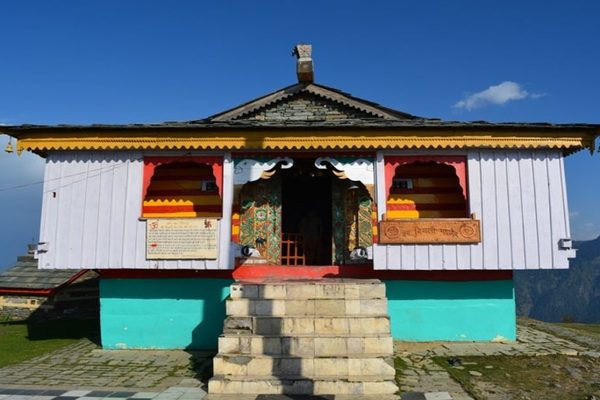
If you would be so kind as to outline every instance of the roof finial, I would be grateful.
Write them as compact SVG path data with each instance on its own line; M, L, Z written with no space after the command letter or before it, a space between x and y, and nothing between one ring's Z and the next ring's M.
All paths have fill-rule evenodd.
M313 62L311 57L312 49L312 45L306 44L297 44L294 49L293 54L298 57L297 66L297 75L299 83L312 83L314 79L314 73Z

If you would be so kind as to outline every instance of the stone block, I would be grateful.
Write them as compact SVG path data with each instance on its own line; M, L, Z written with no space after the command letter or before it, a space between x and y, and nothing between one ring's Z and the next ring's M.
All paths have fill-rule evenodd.
M243 393L246 394L283 394L283 387L282 383L265 380L249 380L241 382L242 391L236 392L228 392L239 394Z
M285 355L296 356L313 357L315 353L314 352L314 342L315 338L311 337L286 337L282 339L282 354Z
M315 301L315 312L317 315L338 316L343 316L345 313L345 300L341 299L319 299Z
M247 365L247 374L256 375L260 375L267 376L276 374L276 364L274 359L270 358L265 358L262 357L258 358L253 358Z
M259 285L259 297L263 299L281 299L286 298L286 289L287 285L283 284L265 284L263 285Z
M250 333L253 329L253 321L252 317L248 317L230 316L225 319L224 324L224 333L231 332L246 332Z
M258 285L250 284L238 284L242 287L237 292L239 297L244 298L253 299L258 297L259 293L258 289ZM232 298L235 296L231 296Z
M282 320L283 324L282 333L286 335L300 335L315 334L315 321L313 318L297 317L290 317Z
M365 358L360 360L360 369L359 374L365 376L378 376L384 379L393 379L395 375L395 369L387 363L384 359L378 358Z
M209 380L208 387L208 389L210 393L224 393L224 387L223 382L222 380L215 377L214 377Z
M349 355L361 354L362 353L367 351L365 350L364 349L364 339L359 337L350 337L346 339L347 345L347 350Z
M248 299L228 299L226 302L226 314L230 316L246 316L254 314L254 302Z
M385 317L358 317L354 318L347 318L350 325L350 333L354 335L371 334L389 334L390 330L389 325L389 320Z
M261 316L285 316L285 300L279 299L263 299L259 300L255 300L255 311L256 315Z
M218 348L220 353L224 353L233 354L240 353L240 337L235 337L228 336L226 337L218 337Z
M288 316L315 315L315 300L285 300L285 315Z
M387 315L387 301L384 299L361 299L360 302L360 313L363 315Z
M288 300L303 300L314 299L316 296L316 286L312 284L292 284L288 286L286 291Z
M281 342L281 338L277 337L253 337L251 340L251 354L258 354L277 355L281 354L282 350Z
M385 298L385 285L382 283L374 283L372 284L363 284L359 285L360 295L360 299L364 299Z
M380 354L389 355L393 354L393 339L388 336L384 337L368 337L364 338L364 352L368 354Z
M246 375L247 371L246 364L233 362L231 360L229 357L226 358L222 356L216 356L213 360L213 369L215 375Z
M240 344L240 353L243 354L250 354L251 352L251 342L252 336L247 335L249 336L240 336L239 340Z
M304 380L294 380L290 387L288 392L285 393L296 394L302 394L313 393L314 391L314 383L312 380L306 379L302 379Z
M261 335L276 335L284 333L285 326L284 328L285 318L280 318L257 317L254 322L254 330L256 334Z
M340 356L347 355L348 351L346 346L347 342L344 338L335 337L329 338L318 337L314 339L314 352L316 357L333 356Z
M316 292L316 298L321 299L343 299L345 294L345 288L343 284L315 284Z
M310 358L292 357L278 359L277 368L273 371L273 375L280 376L311 376L315 373L314 364L314 359Z
M329 394L335 394L337 399L337 395L358 395L362 394L362 384L359 382L350 382L343 380L320 380L315 382L315 386L314 393L322 395Z
M349 328L348 324L351 319L341 318L318 318L314 320L315 325L314 328L316 334L346 334L349 332Z
M363 394L367 395L372 394L393 394L397 392L398 388L394 381L381 381L379 382L363 382Z
M350 300L346 300L345 303L345 311L346 315L360 315L361 313L361 300L356 299L352 299Z
M348 359L342 358L315 358L314 361L315 377L335 376L339 376L348 375Z
M344 296L346 300L359 299L360 297L360 285L356 284L346 284L345 287L345 294Z

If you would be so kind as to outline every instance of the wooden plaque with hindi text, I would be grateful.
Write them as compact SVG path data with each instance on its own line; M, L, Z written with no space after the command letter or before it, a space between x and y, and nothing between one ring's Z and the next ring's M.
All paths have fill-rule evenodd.
M158 218L146 220L146 259L216 259L218 251L218 220L214 218Z
M480 221L475 219L449 219L422 219L400 220L385 220L380 222L379 241L382 244L458 244L481 243Z

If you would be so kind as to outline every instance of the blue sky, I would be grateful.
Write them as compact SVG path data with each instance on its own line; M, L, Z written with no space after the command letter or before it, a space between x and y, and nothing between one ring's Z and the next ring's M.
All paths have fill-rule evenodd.
M293 45L300 42L313 43L316 81L415 115L453 120L577 122L600 123L599 73L600 3L596 1L531 2L523 1L423 1L419 2L341 1L126 1L0 1L0 124L115 123L199 119L295 82L295 61L291 54ZM27 153L20 157L2 152L0 156L0 202L2 209L0 269L12 263L31 238L37 240L41 197L41 185L2 192L2 188L43 180L43 160ZM600 234L600 156L581 152L567 158L566 167L573 237L588 240ZM2 135L2 148L8 139Z

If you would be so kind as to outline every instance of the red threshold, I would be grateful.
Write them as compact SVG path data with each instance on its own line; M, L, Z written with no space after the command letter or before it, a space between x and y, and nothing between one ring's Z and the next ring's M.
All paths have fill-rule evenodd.
M98 271L103 279L161 278L215 278L232 279L240 281L262 281L274 279L281 280L303 280L336 278L399 280L464 281L495 280L512 280L513 272L509 270L491 271L459 271L455 270L433 271L404 271L374 270L371 265L294 266L268 265L243 265L236 267L233 271L229 270L154 270L132 269L115 269Z

